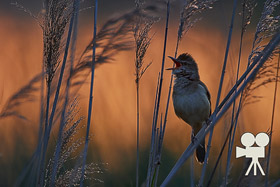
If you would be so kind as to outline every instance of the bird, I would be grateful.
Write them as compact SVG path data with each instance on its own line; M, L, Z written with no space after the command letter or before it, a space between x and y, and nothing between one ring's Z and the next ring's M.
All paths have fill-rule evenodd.
M211 113L211 98L210 93L207 87L200 79L198 68L197 64L191 55L187 53L183 53L177 58L169 57L176 65L166 70L172 70L172 73L175 77L172 96L174 109L176 115L192 127L192 142L195 141L195 136L199 131L202 128L203 124L207 122ZM205 138L200 143L196 150L196 158L199 163L204 163L205 155Z

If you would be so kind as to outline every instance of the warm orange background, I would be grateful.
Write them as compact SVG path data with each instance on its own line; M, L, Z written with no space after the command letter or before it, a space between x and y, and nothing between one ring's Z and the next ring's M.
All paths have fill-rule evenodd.
M134 69L134 51L119 53L114 62L102 65L96 69L94 91L92 130L92 140L89 154L92 158L99 157L104 163L108 163L109 172L113 175L120 172L124 176L128 170L126 165L130 165L130 170L134 171L136 152L136 95ZM0 16L0 89L0 111L10 96L23 86L35 75L40 72L42 60L42 31L33 19L27 17L21 18L7 14ZM13 118L0 119L0 181L5 180L4 184L11 184L36 147L39 113L39 96L36 102L23 104L19 111L28 117L29 121L25 121ZM179 53L187 52L191 54L198 63L201 79L209 88L212 98L212 111L214 107L226 45L227 24L222 28L211 27L205 20L199 23L184 37L179 49ZM151 32L155 34L145 59L146 64L150 61L154 62L141 79L140 88L141 94L140 98L141 106L140 118L141 130L140 146L143 151L142 158L147 159L147 151L149 147L154 98L158 72L160 71L162 53L164 22L160 21L156 24ZM260 102L247 106L242 112L236 137L236 144L240 146L240 135L248 131L255 134L259 132L267 132L270 128L274 83L255 91L255 95L264 96ZM172 164L189 144L191 128L175 116L172 101L170 107L164 145L166 153L173 155ZM224 82L223 93L231 88L232 83L235 79L236 63L238 58L239 32L235 30L229 55L225 81ZM278 98L273 132L271 173L279 178L280 168L277 159L280 155L277 151L279 147L280 119L279 115L280 107ZM209 162L216 160L219 149L226 134L225 125L229 125L230 111L227 118L223 118L217 126L214 132L214 140ZM90 23L85 20L80 23L78 42L78 56L91 39L92 33L92 25L88 26ZM177 30L177 22L174 18L170 25L170 31L168 37L167 55L174 55ZM85 84L80 90L79 95L81 111L79 115L87 116L89 84ZM254 30L250 29L245 36L242 63L246 65L251 46ZM165 71L160 112L164 113L170 76L171 72ZM165 68L172 67L172 62L166 57ZM234 167L243 168L233 164L233 173L239 170ZM233 151L232 162L236 161ZM86 125L86 119L81 124ZM163 160L163 164L170 161ZM141 177L146 177L144 172Z

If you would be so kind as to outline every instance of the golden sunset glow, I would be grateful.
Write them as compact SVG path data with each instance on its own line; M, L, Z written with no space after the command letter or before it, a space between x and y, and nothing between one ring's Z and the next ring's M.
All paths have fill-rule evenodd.
M135 71L135 52L133 48L132 50L118 54L113 62L99 65L95 73L91 136L88 159L108 164L107 168L111 174L118 173L121 179L127 180L125 172L134 171L136 155L136 96ZM42 30L33 19L21 18L0 14L0 88L0 111L4 108L8 98L29 82L33 77L41 72L43 51ZM18 112L27 118L27 120L14 117L0 118L0 181L8 178L6 184L12 184L13 181L30 158L37 145L38 128L40 111L40 84L36 84L38 89L34 93L34 101L23 103L17 108ZM207 86L211 94L212 110L214 110L224 57L227 38L227 30L213 27L204 20L193 27L184 37L180 44L178 54L189 52L198 63L200 78ZM140 84L140 157L146 161L139 178L144 179L146 175L146 168L150 145L154 103L158 75L161 67L164 32L164 20L160 20L151 30L150 35L154 34L151 44L144 60L146 64L153 62L141 79ZM254 91L255 95L263 96L260 101L243 107L239 120L235 140L235 145L241 146L240 137L243 133L248 131L256 134L260 132L268 132L270 128L274 88L275 82ZM190 143L191 128L175 115L171 98L164 142L164 151L172 156L172 165L176 161ZM235 83L236 63L237 65L240 33L236 31L233 35L228 61L222 94L222 99ZM209 164L215 162L229 128L231 117L231 108L217 125L214 130L214 137L209 159ZM279 178L280 166L277 160L280 155L279 150L280 116L276 114L280 111L279 98L276 105L276 112L274 123L271 160L271 176ZM79 112L77 117L84 116L82 123L83 128L80 135L84 135L86 127L90 76L88 75L86 83L82 85L77 94ZM76 60L80 57L82 52L92 38L92 25L88 26L84 20L79 27ZM252 42L254 35L254 29L250 28L245 35L241 61L242 65L240 75L244 72L252 46ZM173 17L170 24L166 56L174 56L177 37L178 21ZM164 71L163 88L159 114L164 116L171 71ZM173 63L169 58L165 58L165 69L172 67ZM241 162L235 160L235 147L231 162L241 164ZM234 165L232 170L238 175L238 169L243 167ZM56 142L55 132L50 138L50 142ZM195 172L199 173L202 167L196 163L197 168ZM163 159L162 164L171 160ZM7 168L12 164L17 168ZM226 157L222 162L226 164ZM100 22L98 28L102 27ZM58 126L54 128L58 131Z

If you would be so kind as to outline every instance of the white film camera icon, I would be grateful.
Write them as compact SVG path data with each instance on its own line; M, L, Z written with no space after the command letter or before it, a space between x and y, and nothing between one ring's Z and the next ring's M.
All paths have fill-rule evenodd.
M241 142L245 147L246 148L236 147L236 158L238 158L244 156L247 158L252 158L252 161L245 174L245 176L248 176L249 173L253 166L254 166L254 176L258 175L257 174L257 165L262 175L264 176L265 174L258 160L258 158L265 158L265 146L267 146L269 142L269 136L265 133L260 133L256 135L256 137L251 133L244 133L241 137ZM260 147L250 147L255 143Z

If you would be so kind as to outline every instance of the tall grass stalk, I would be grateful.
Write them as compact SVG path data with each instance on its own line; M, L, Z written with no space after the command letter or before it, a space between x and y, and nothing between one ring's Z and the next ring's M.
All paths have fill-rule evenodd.
M139 138L140 134L140 111L139 113L140 109L139 94L139 71L137 67L136 74L136 100L137 120L136 125L137 131L136 129L137 133L137 138L136 153L137 151L136 156L136 187L140 186L139 185L139 146L140 142Z
M272 80L269 76L272 74L267 73L272 71L266 69L270 67L269 65L264 65L258 74L262 75L257 75L255 79L250 82L246 89L242 91L235 116L233 111L232 116L232 120L230 129L229 133L233 134L229 140L229 144L227 161L226 172L225 176L224 185L226 185L229 171L230 164L230 160L232 152L235 135L239 116L241 111L242 106L243 106L246 99L251 93L247 93L261 86L272 82ZM274 22L268 21L269 20L279 19L279 17L270 17L273 13L274 7L279 4L268 1L264 4L264 9L262 15L258 24L257 27L253 43L252 51L250 55L249 55L247 67L248 69L251 62L255 57L253 56L261 53L260 49L264 47L261 43L264 38L269 38L274 31L278 29L273 29L278 21ZM246 1L247 15L242 27L242 32L244 32L247 26L250 22L253 10L255 6L255 1ZM251 88L256 79L262 78L268 76L267 80L263 81L262 83L258 85L253 88ZM216 166L220 160L219 158L216 163ZM240 49L239 56L241 55L241 50ZM214 170L212 173L215 173L215 168ZM227 139L226 137L225 144L226 143ZM273 53L271 56L275 55ZM238 73L239 67L238 68L237 73ZM220 154L222 154L222 150ZM233 128L233 132L232 131Z
M52 122L58 98L59 91L62 79L64 68L61 66L61 73L59 78L61 79L58 83L56 96L53 103L53 106L50 118L49 117L50 97L50 93L52 81L57 69L59 65L59 61L61 42L67 24L69 20L68 14L69 8L69 1L65 0L61 1L54 0L46 5L46 11L43 28L44 48L44 64L46 68L47 96L46 94L47 100L46 105L45 124L44 133L42 141L38 146L38 150L40 161L38 168L36 179L36 184L39 182L40 187L44 185L44 172L45 154L47 149L49 133L51 129ZM65 66L67 50L66 49L68 47L67 44L65 48L64 61L64 66Z
M267 159L266 168L265 185L267 187L268 185L269 175L270 163L272 143L272 138L274 122L275 109L276 105L277 91L278 82L279 76L279 69L280 57L280 53L279 53L277 66L276 75L275 86L273 99L272 114L271 120L270 133L270 139L268 149Z
M154 133L155 133L157 125L158 116L160 104L161 96L162 85L163 79L164 70L166 47L167 43L168 27L169 23L170 5L170 1L168 0L166 4L166 17L165 32L163 50L162 63L161 67L160 76L157 94L156 95L156 99L155 103L156 103L153 114L154 114L153 119L152 130L151 143L150 152L150 156L149 160L147 176L146 185L147 187L155 185L151 182L153 182L154 174L156 174L156 170L155 161L154 159L157 154L156 148L155 150L154 147L156 144L156 138Z
M272 17L273 15L274 8L278 4L270 1L266 1L263 11L256 30L251 54L249 55L247 67L248 68L250 64L254 57L253 56L259 53L259 49L263 47L261 43L262 42L264 38L268 38L278 29L274 29L277 22L275 22L270 20L279 19L279 15L277 19L277 17ZM242 92L240 98L239 97L239 102L236 113L234 118L234 114L233 112L232 117L235 121L232 120L231 125L232 127L234 123L234 131L233 131L231 140L229 141L229 145L227 162L225 178L225 183L226 185L230 164L230 160L232 152L234 141L237 126L238 120L242 108L243 107L241 106L246 104L245 100L249 96L248 91L251 91L257 88L258 86L267 84L267 83L271 82L272 79L270 79L269 74L264 74L263 77L267 76L267 81L265 81L259 85L252 89L251 88L254 82L252 81L245 91ZM243 34L243 30L245 31L247 26L250 22L250 20L252 16L254 7L256 6L254 0L248 0L244 2L243 6L243 10L246 5L246 13L245 20L242 20L244 25L242 26L242 30L241 35ZM270 66L265 66L261 68L267 72L270 72L270 70L265 70ZM259 79L262 78L261 74L260 76L259 76L255 79ZM244 9L242 14L245 14ZM242 54L239 51L239 56Z
M211 115L209 119L210 123L208 127L204 126L202 128L196 136L196 141L188 146L187 148L176 163L165 179L161 185L162 186L166 186L170 181L178 170L185 162L188 158L189 156L193 154L193 152L199 144L199 143L205 136L217 123L220 119L230 107L235 99L236 99L245 88L248 83L252 80L253 80L259 70L270 56L280 41L280 32L279 32L275 34L275 35L270 41L259 55L254 58L253 62L249 67L244 73L238 81L237 84L234 85L225 98L217 108L217 110ZM240 85L239 89L234 94L234 90ZM249 76L246 78L248 79L244 80L247 75Z
M57 105L60 91L61 86L64 72L68 54L68 51L70 43L72 31L74 16L72 16L69 27L66 44L64 54L63 60L59 77L58 84L56 90L55 96L52 108L52 111L50 116L48 125L47 130L46 136L44 137L43 148L41 164L41 168L44 168L45 159L46 152L49 139L51 130L52 129L53 121ZM41 176L40 183L43 184L43 179L45 175L44 173L45 173L44 169L43 170L43 175ZM46 118L48 118L47 115Z
M38 181L39 183L39 185L43 186L44 169L45 155L44 157L45 151L44 152L45 146L45 144L47 136L48 128L49 109L50 101L50 95L51 85L49 82L47 85L47 93L46 97L47 99L46 103L45 116L45 122L44 135L42 139L42 143L39 146L39 148L38 153L40 154L40 158L39 162L40 162L38 169L38 173L37 171L36 173L39 177L36 182L36 185Z
M140 134L140 80L145 72L151 64L150 62L146 67L143 67L144 62L144 58L151 41L151 39L148 35L150 30L152 27L154 21L148 18L144 18L144 17L139 15L139 16L136 22L134 30L134 37L136 46L135 55L135 71L136 93L136 131L137 135L136 152L136 187L140 186L139 185L139 156ZM138 0L135 1L136 6L136 10L140 11L143 5L143 3Z
M42 62L42 72L41 70L42 75L41 82L40 97L40 116L39 129L38 138L38 142L41 142L41 140L43 132L44 115L44 83L45 85L44 80L44 76L45 74L44 69L44 65Z
M165 111L164 119L163 124L164 129L163 130L163 136L164 138L166 123L167 125L167 118L169 107L171 93L173 82L173 74L171 74L169 83L169 87L168 91L167 100ZM178 51L180 39L181 38L178 33L177 40L175 50L174 56L175 58L177 57L177 53ZM173 64L173 69L175 66L175 64ZM160 150L160 154L161 156L161 152Z
M44 63L42 63L42 78L41 82L40 99L40 118L39 127L38 140L39 146L43 140L43 135L42 137L44 130L43 132L44 116L44 83L44 78L45 73L44 68ZM37 163L40 156L40 149L37 148L35 152L32 157L34 157L34 160L35 158ZM36 166L33 165L32 170L34 170L30 173L34 173L36 177L37 174L34 172L36 170ZM30 178L29 182L33 182L32 178ZM30 166L31 166L32 162L29 162ZM45 116L46 118L48 117L46 116ZM23 174L22 172L21 176Z
M235 133L236 129L236 124L234 130L233 134L232 131L232 130L234 122L236 118L234 118L235 114L235 107L236 101L233 102L232 111L232 115L230 128L228 142L228 149L227 160L225 176L224 183L225 187L227 184L227 180L230 167L230 163L232 151L232 147L233 147ZM241 34L239 50L239 54L237 68L236 75L236 79L235 84L238 80L240 67L242 48L243 39L243 35L244 33L242 28ZM238 111L237 113L239 113ZM236 90L235 91L236 93Z
M83 153L82 158L83 156L82 165L82 170L80 183L80 187L82 187L83 186L85 169L87 153L88 150L89 136L91 121L92 110L93 94L94 75L95 69L96 48L96 42L97 24L97 16L98 4L98 0L95 0L94 13L94 25L92 51L92 56L91 73L91 77L90 90L89 101L88 114L87 127L85 140L85 144Z
M233 27L236 11L237 4L237 0L234 0L234 1L231 20L230 27L228 35L227 44L225 54L224 61L222 69L220 81L218 91L216 102L215 109L216 110L219 104L220 99L222 90L225 73L227 62L228 54L231 42ZM211 146L213 133L214 129L211 129L208 141L207 149L205 157L202 171L201 176L199 182L199 186L203 186L203 183L206 170L207 160L208 160Z
M75 0L73 4L73 13L70 21L69 30L69 34L66 42L70 42L71 35L72 31L71 31L73 27L73 33L71 47L70 69L69 76L67 80L66 87L65 95L65 99L63 107L61 114L61 118L58 136L54 159L53 167L52 171L51 178L50 186L54 186L57 173L58 166L58 162L60 155L62 143L62 138L65 122L66 109L68 104L69 96L69 91L71 75L73 67L73 60L74 62L73 56L75 52L76 39L77 35L77 24L79 9L79 0ZM73 26L74 23L74 28Z
M155 176L153 178L154 181L152 182L153 186L157 186L158 177L160 165L160 156L159 151L160 151L162 147L163 135L163 121L162 114L161 112L160 124L158 129L157 127L156 145L155 143L156 147L156 154L154 154L154 160L156 161L156 165L155 172L154 171Z
M160 73L159 71L158 77L156 90L154 106L153 114L153 118L151 138L151 144L149 156L148 170L147 174L146 185L148 187L150 186L151 174L154 162L153 164L153 154L155 153L154 149L155 137L155 131L156 127L153 125L155 125L154 120L155 122L155 109L157 105L157 101L159 85L160 77Z
M96 56L95 64L100 64L112 61L118 52L125 51L132 49L131 33L132 33L135 22L137 16L149 17L150 13L158 10L158 6L145 6L143 11L131 11L118 17L110 18L104 25L98 34L97 39L97 45L99 48L99 52ZM59 6L52 7L54 4L49 5L50 14L55 9L54 13L61 13L59 18L51 21L57 21L53 24L39 25L43 28L44 34L44 64L46 67L46 79L49 80L48 78L54 73L51 68L57 69L57 63L54 64L60 55L61 47L60 43L52 47L53 51L50 52L49 48L45 49L48 45L46 44L53 44L48 37L53 36L56 42L60 42L60 36L63 34L62 29L67 22L67 19L61 19L69 16L71 11L69 5L63 7L65 8L60 9L61 5L65 5L64 2L71 2L67 0L63 1L61 0ZM37 76L19 91L10 98L0 113L0 118L4 118L10 116L15 116L21 118L25 118L15 110L22 103L34 100L33 94L38 88L34 85L41 80L42 74L39 77ZM91 41L89 45L82 54L80 59L71 74L71 89L73 88L72 94L75 94L79 88L86 80L86 76L82 76L81 74L88 73L87 70L91 69L92 55L88 56L92 48L93 41ZM33 180L29 184L35 184L30 186L38 185L39 176L34 175L40 175L40 162L41 158L42 142L39 142L39 144L27 166L26 166L17 180L17 184L21 185L27 175ZM47 23L51 20L51 16L47 13L44 22ZM80 176L81 166L77 167L80 181ZM49 183L50 181L50 176L48 171L48 179L45 180ZM59 111L55 117L60 117ZM54 55L52 57L47 58L47 55ZM57 0L51 0L56 4ZM82 81L76 80L82 77ZM56 30L59 34L54 34ZM38 169L34 172L34 167ZM32 172L29 171L32 166ZM53 25L52 27L48 27L49 25ZM49 63L50 58L52 63ZM60 26L57 29L56 26ZM86 167L86 173L87 171L87 165Z
M163 49L162 64L160 73L160 77L159 88L158 95L157 99L158 99L156 108L155 109L155 122L153 123L157 124L159 108L160 106L161 94L163 79L164 69L166 48L167 44L167 39L169 24L170 7L170 1L168 0L167 4L166 21L165 29L164 42Z
M241 58L243 41L243 37L246 30L246 28L250 22L252 15L254 7L254 0L253 1L249 0L245 0L243 1L242 12L242 17L241 30L240 39L239 52L237 66L236 75L236 79L235 83L238 81L240 68ZM235 118L235 108L236 101L234 101L232 108L232 113L231 124L229 134L230 132L228 142L229 142L228 147L227 161L226 168L224 183L225 187L227 185L227 181L229 173L230 167L230 163L232 152L237 123L237 118ZM237 114L238 116L240 109L240 105L238 107ZM232 134L232 130L234 124L234 132Z
M223 152L225 148L226 144L230 139L231 134L232 130L232 127L234 126L231 126L228 132L224 142L221 149L216 162L215 163L214 167L210 175L209 179L207 183L207 186L210 186L212 181L214 177L214 175L219 163L221 160ZM225 183L224 186L226 186Z

